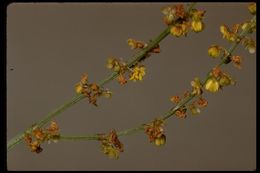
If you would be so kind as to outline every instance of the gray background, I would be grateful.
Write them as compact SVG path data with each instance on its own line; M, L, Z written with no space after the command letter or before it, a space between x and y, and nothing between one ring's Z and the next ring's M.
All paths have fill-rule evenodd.
M96 4L92 3L14 3L8 6L7 21L7 139L9 139L39 120L46 114L67 100L74 96L74 86L79 80L82 73L88 73L91 82L99 82L111 72L105 68L106 61L109 56L123 57L126 61L134 52L126 43L127 38L132 38L146 41L155 37L165 28L160 9L169 4L157 3L105 3ZM13 170L252 170L256 168L256 56L249 53L240 45L234 54L243 56L242 70L238 70L231 65L223 67L238 81L237 85L225 88L223 92L204 94L210 104L197 116L189 116L184 120L170 118L166 126L167 144L163 147L157 147L149 143L147 137L142 133L120 138L125 145L125 152L121 154L119 160L108 159L100 150L100 143L96 141L60 141L56 144L43 144L43 152L39 154L31 153L24 144L20 144L7 153L8 169ZM206 72L219 62L207 56L207 48L212 44L218 44L225 47L229 47L229 43L223 39L218 27L222 24L232 25L251 18L246 3L198 3L196 7L207 11L205 18L206 28L201 34L189 33L187 38L168 36L161 44L162 52L153 56L143 63L147 68L147 74L142 82L130 82L122 88L115 80L104 86L113 91L113 96L110 100L102 98L98 100L99 108L88 104L85 99L67 110L55 119L60 126L62 134L70 135L89 134L100 132L107 132L112 128L119 130L133 127L141 123L148 122L173 106L169 99L172 95L181 94L190 87L190 81L197 76L204 79Z

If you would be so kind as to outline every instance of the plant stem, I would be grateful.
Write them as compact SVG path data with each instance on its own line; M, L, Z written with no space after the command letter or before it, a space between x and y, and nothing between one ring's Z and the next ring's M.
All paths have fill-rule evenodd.
M129 68L136 64L138 62L151 51L153 47L157 45L166 37L170 34L170 30L171 26L168 26L165 30L156 37L153 41L149 43L147 47L141 50L131 58L131 60L126 64ZM81 94L78 94L73 97L62 105L53 111L47 114L43 119L36 123L37 124L33 127L42 127L52 119L73 105L85 98L85 95ZM16 136L11 139L7 142L7 147L8 151L16 145L20 143L24 136L24 132L20 133ZM101 87L114 79L118 76L118 72L112 72L108 77L104 79L97 83L98 86ZM194 7L195 3L192 3L187 10L188 12ZM89 137L79 137L77 138L84 139L94 139L93 135L91 138L91 136ZM24 131L31 133L32 131L32 127L31 127ZM61 137L61 139L72 139L74 138L68 137ZM123 135L127 132L122 132Z
M196 95L193 95L191 94L174 107L170 109L171 110L162 115L159 119L167 120L169 118L181 107L184 106L196 97ZM239 35L240 39L241 38L238 42L234 42L231 46L227 51L228 53L227 55L223 55L222 60L219 64L215 65L218 67L219 67L225 64L224 61L225 63L226 58L228 58L234 51L241 41L243 37L247 34L250 28L251 27L246 27ZM134 128L126 129L127 130L117 132L117 135L120 136L124 136L136 133L140 131L144 130L143 124ZM97 141L98 139L96 135L90 135L88 136L79 136L81 137L75 136L60 136L60 139L69 140L90 140L87 138L94 139L94 137ZM203 83L203 87L209 77L208 75L207 76L204 82ZM253 20L255 19L255 15L252 19ZM211 70L207 73L208 74Z

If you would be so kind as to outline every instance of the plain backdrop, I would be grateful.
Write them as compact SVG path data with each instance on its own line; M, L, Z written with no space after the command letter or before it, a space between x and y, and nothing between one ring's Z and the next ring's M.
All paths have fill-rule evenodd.
M114 56L128 60L135 52L127 46L126 39L131 38L147 41L154 38L167 27L162 20L163 14L159 11L170 3L13 3L8 6L7 13L7 139L10 139L42 118L50 112L75 95L74 87L83 73L88 73L90 82L97 82L105 78L110 72L105 66L108 56ZM101 152L99 141L60 141L56 144L42 144L43 152L39 154L32 153L23 142L7 153L8 170L15 170L254 170L256 166L256 55L248 53L242 46L238 46L234 54L239 55L243 58L241 71L237 69L231 64L222 68L237 80L237 85L224 88L224 90L214 94L206 92L204 96L209 102L208 107L202 110L201 114L197 116L190 115L184 120L173 117L168 120L165 128L167 139L166 146L160 147L150 144L147 137L143 132L119 138L125 144L125 151L120 156L119 160L111 160ZM190 81L196 77L204 79L206 74L219 60L210 58L207 53L208 47L214 43L228 48L231 44L223 39L219 29L220 24L225 24L229 26L249 20L251 16L247 9L248 3L197 3L196 8L207 11L204 20L206 26L203 32L197 34L190 32L187 37L176 38L170 35L161 42L161 54L155 54L143 63L146 67L146 74L142 82L129 82L124 86L120 86L117 81L113 81L104 86L114 92L111 99L100 98L98 101L99 107L88 104L87 100L83 100L67 110L55 119L61 128L61 133L65 135L77 135L101 133L107 133L110 129L123 130L147 122L169 110L173 105L170 101L170 97L174 95L180 95L186 90L191 88Z

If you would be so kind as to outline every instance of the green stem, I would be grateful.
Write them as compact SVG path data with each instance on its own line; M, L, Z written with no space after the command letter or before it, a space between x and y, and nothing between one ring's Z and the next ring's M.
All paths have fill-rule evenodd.
M36 123L37 124L33 127L41 127L48 123L49 121L73 105L85 98L85 96L81 94L75 96L53 111L47 114L43 119ZM129 68L131 67L141 60L147 53L151 51L153 47L157 45L166 37L170 34L170 30L171 26L169 26L160 34L151 42L150 42L146 48L140 51L132 57L132 61L131 59L127 64ZM22 132L8 141L7 144L7 149L9 150L21 142L24 136L24 133ZM112 72L108 77L97 83L100 87L111 81L117 77L119 73L115 72ZM194 7L195 3L193 3L188 7L188 12ZM26 130L26 131L30 133L32 131L32 127L31 127ZM61 137L61 139L72 139L69 137ZM82 137L85 139L89 139L90 138L86 138Z
M193 95L191 94L174 107L170 109L171 110L162 115L159 119L167 120L169 118L181 107L184 106L196 97L196 95ZM242 39L238 42L233 43L229 49L226 51L228 51L228 55L223 55L222 60L217 66L219 67L225 64L225 58L226 58L232 54L245 35L248 34L250 27L246 27L239 35L239 37ZM117 132L117 135L120 136L124 136L136 133L140 131L143 131L144 129L143 125L140 125L134 128L126 129L127 130ZM95 135L91 136L85 136L85 139L84 136L79 137L75 136L61 136L60 140L61 139L70 140L88 140L88 138L93 137L90 139L94 139L92 138L96 136ZM204 86L208 78L208 75L203 83L203 87ZM255 16L254 16L252 20L255 19ZM98 140L97 136L96 139L97 140Z

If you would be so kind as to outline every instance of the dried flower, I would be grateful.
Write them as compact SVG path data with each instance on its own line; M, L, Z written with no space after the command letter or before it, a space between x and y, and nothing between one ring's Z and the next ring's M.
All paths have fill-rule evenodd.
M145 75L145 67L143 66L135 66L131 75L129 79L129 80L133 80L134 82L138 80L140 81L143 80L143 76Z
M182 119L186 118L186 112L187 110L185 106L182 107L177 110L176 110L175 114L177 117Z
M201 82L200 81L198 77L197 77L192 81L191 82L192 90L192 94L195 95L201 95L203 93L202 88Z
M106 154L109 158L114 159L118 159L119 157L119 151L111 145L109 145L103 144L102 146L102 150L104 154Z
M47 128L48 131L52 136L60 134L59 133L59 128L58 124L54 121L51 121L49 128Z
M181 4L177 5L174 6L175 11L175 15L180 18L184 18L185 15L184 6Z
M201 10L193 9L191 13L192 17L192 20L195 21L201 21L203 18L206 12L206 11Z
M115 130L111 130L111 131L108 135L102 136L100 138L102 146L101 146L103 153L107 155L110 158L118 159L119 157L119 153L124 151L123 149L123 145L119 140L117 134Z
M127 81L123 74L119 74L118 78L117 78L119 83L122 85L123 85L127 83Z
M144 48L146 44L144 42L135 40L130 38L130 39L127 40L128 45L132 48L130 49Z
M242 60L240 56L232 56L231 59L232 63L233 61L234 66L238 68L239 69L241 69L241 62Z
M77 85L76 83L75 90L77 94L82 94L85 86L86 86L88 82L88 78L87 74L83 74L81 77L81 79L79 83Z
M32 133L33 133L33 134L36 138L38 140L43 141L46 135L45 134L42 129L38 128L34 129Z
M32 142L30 145L31 151L34 152L38 153L42 152L43 149L41 148L40 143L40 142L36 140L37 141Z
M166 140L166 135L165 137L163 127L165 122L163 121L165 120L160 119L156 119L150 123L146 124L144 124L145 133L148 135L150 143L151 142L156 142L155 145L159 146L164 144Z
M182 4L178 5L169 6L162 8L161 12L165 15L164 18L164 20L165 24L169 25L173 23L173 22L179 18L179 19L183 19L185 16L185 12L184 8Z
M228 40L229 41L234 42L239 41L239 39L236 35L236 34L230 31L227 26L223 25L220 26L220 31L223 35L223 38Z
M197 100L197 101L198 106L201 107L206 107L208 105L208 101L205 99L201 97Z
M212 70L212 75L216 78L218 78L222 73L221 69L218 67L214 67Z
M150 51L153 53L160 53L161 51L160 47L161 46L157 45Z
M188 32L189 24L188 22L185 22L181 24L177 24L172 27L170 31L172 35L176 36L177 37L184 36L182 35L186 36L187 32Z
M201 112L200 109L193 104L191 104L190 106L189 104L189 109L193 115L196 115L200 113Z
M176 103L176 104L180 102L181 100L179 96L173 96L173 98L172 96L170 100L174 103Z

